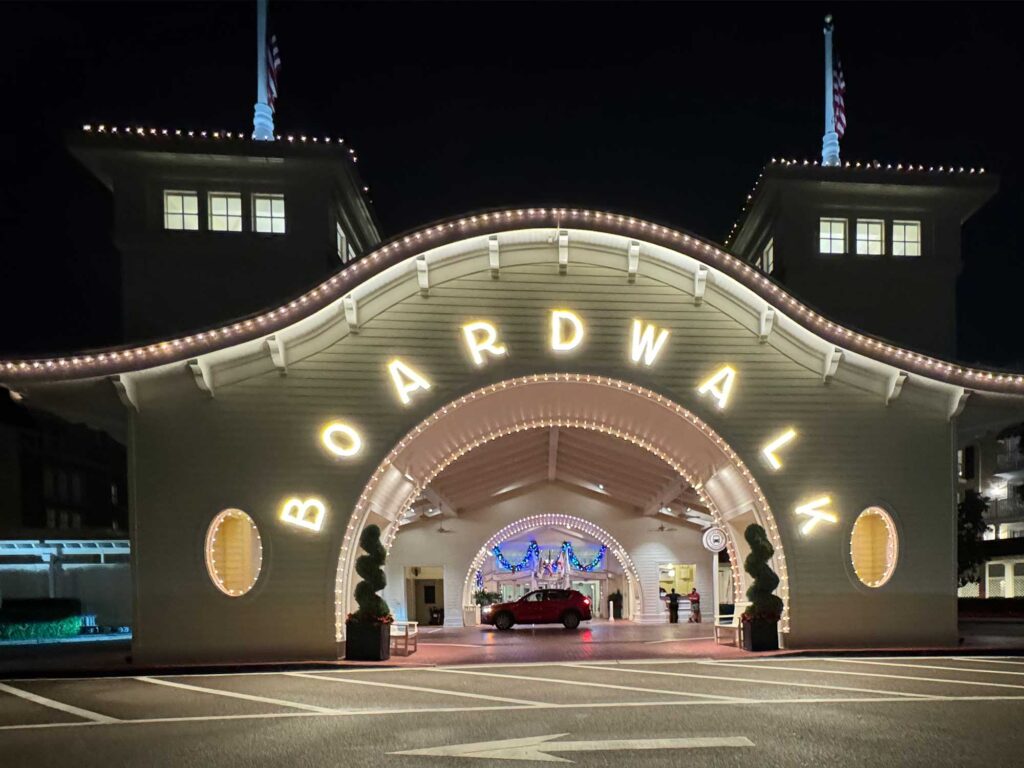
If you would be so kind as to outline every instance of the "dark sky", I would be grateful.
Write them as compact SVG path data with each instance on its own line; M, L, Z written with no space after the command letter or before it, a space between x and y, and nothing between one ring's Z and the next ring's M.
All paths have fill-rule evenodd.
M1010 6L979 4L586 4L295 3L272 0L269 19L283 56L277 126L283 132L342 135L355 147L386 235L469 210L506 205L566 204L612 210L679 226L721 242L763 164L772 157L818 158L822 131L822 16L834 12L847 83L848 132L841 149L845 159L982 166L1002 176L1002 191L965 230L965 266L960 285L960 359L1014 367L1024 366L1020 308L1024 151L1016 101L1024 75L1024 57ZM64 150L65 132L87 123L249 131L255 92L255 2L3 4L5 63L0 75L0 353L67 350L117 340L117 256L110 243L111 210L106 193Z

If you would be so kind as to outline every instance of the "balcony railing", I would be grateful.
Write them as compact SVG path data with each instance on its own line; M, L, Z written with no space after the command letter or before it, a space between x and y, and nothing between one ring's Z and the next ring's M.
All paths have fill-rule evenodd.
M1015 494L1006 499L991 501L985 517L989 522L1003 522L1015 519L1024 519L1024 501Z
M998 471L1005 471L1016 470L1024 468L1024 453L1018 450L1008 451L996 453L996 463Z

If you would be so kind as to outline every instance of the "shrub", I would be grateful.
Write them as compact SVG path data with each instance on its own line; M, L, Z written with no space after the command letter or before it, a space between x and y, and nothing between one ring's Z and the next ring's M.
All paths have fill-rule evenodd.
M367 553L357 558L355 568L357 573L362 579L355 588L354 595L359 607L349 618L358 622L372 622L389 623L393 620L388 605L377 593L385 588L387 582L385 574L382 569L386 559L386 551L380 540L381 536L380 528L375 525L369 525L364 528L359 541L360 547Z
M479 590L473 594L475 605L484 606L494 604L501 602L501 594L498 592L488 592L484 590Z
M775 552L762 526L753 523L745 529L744 536L751 549L744 563L745 570L753 578L753 582L746 592L747 597L750 602L743 615L745 620L779 621L784 606L781 598L773 594L779 583L779 579L768 563Z
M81 616L70 616L62 619L42 621L10 621L0 622L0 640L32 640L65 638L77 636L81 629Z

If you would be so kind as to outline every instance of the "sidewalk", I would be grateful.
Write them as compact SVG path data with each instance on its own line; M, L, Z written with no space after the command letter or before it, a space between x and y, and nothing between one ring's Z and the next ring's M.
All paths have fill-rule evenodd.
M366 666L429 666L487 664L521 664L658 659L748 659L766 656L848 656L970 654L1024 655L1024 623L971 621L961 623L961 645L945 648L840 648L783 650L764 654L751 654L733 646L714 643L712 624L640 625L624 622L596 621L582 625L578 631L568 631L557 625L521 626L504 633L489 627L442 628L422 627L417 652L408 656L393 656L389 661L376 663L336 661L179 666L172 668L141 668L130 663L131 643L123 639L75 644L27 645L0 647L0 677L154 674L176 672L232 672L343 668Z

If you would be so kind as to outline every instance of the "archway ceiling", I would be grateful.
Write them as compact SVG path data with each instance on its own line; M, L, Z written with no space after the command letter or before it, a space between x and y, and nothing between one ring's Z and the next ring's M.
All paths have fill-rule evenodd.
M414 503L406 517L407 522L441 516L454 516L542 484L554 483L634 508L636 514L669 516L700 526L710 522L711 518L695 491L666 463L646 450L614 436L586 429L553 426L517 432L488 443L470 452L440 473Z

